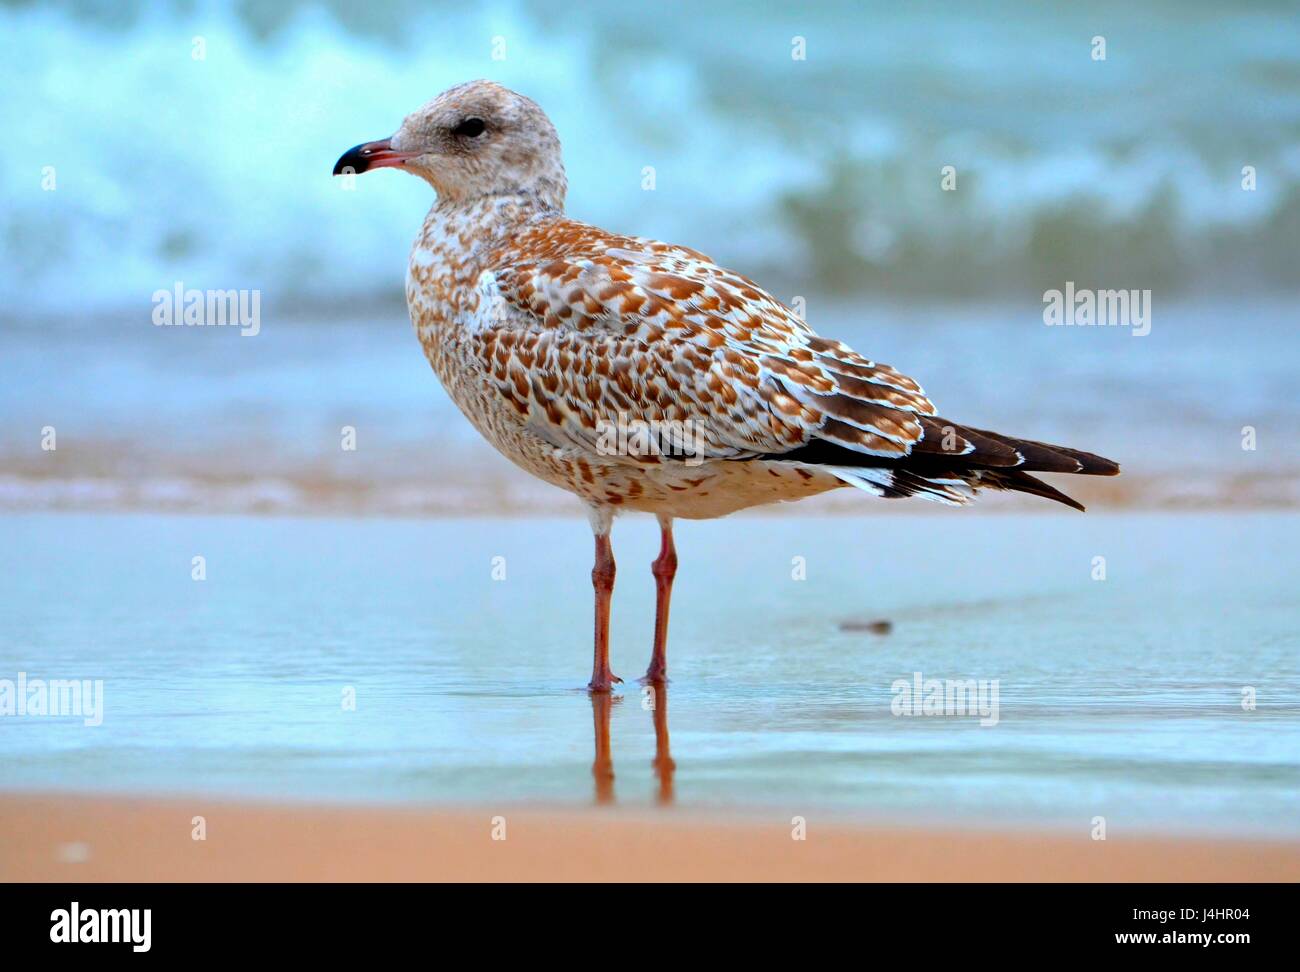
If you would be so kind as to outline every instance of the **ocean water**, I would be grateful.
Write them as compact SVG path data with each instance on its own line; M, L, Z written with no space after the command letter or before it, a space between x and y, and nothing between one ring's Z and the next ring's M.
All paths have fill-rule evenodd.
M946 3L669 4L570 9L556 0L505 0L483 4L287 0L263 4L129 0L116 4L0 2L0 120L14 164L0 171L0 510L143 510L365 514L561 512L569 500L526 478L477 439L434 381L413 339L401 300L408 247L433 197L425 184L392 171L359 178L352 192L329 174L341 150L392 131L409 110L454 82L490 76L534 96L555 120L565 144L572 214L610 228L688 244L753 277L783 301L805 303L813 327L917 378L951 420L1098 451L1124 463L1121 481L1078 485L1093 507L1300 507L1300 360L1294 345L1300 212L1300 25L1288 2L1053 5L1007 0L966 10ZM1045 328L1042 294L1066 287L1151 290L1151 334L1139 339L1127 328ZM256 290L262 313L255 338L228 328L154 328L152 295L180 282L187 288ZM842 490L814 508L857 508ZM357 429L357 451L340 450L342 427ZM939 186L946 165L956 169L956 191ZM1255 189L1242 189L1242 167L1255 169ZM1093 60L1095 36L1106 39L1106 60Z
M834 291L962 296L1044 291L1070 280L1092 287L1293 292L1300 216L1300 24L1291 2L1101 2L1082 7L1014 0L963 8L945 3L704 4L594 5L574 11L557 0L360 4L344 0L230 5L211 2L28 3L0 3L0 123L13 164L0 169L0 314L93 329L106 311L147 314L151 294L180 280L192 287L260 289L267 304L363 302L399 293L406 251L432 198L426 185L397 173L369 175L348 192L329 172L343 149L393 132L405 114L453 83L488 76L535 97L556 122L566 147L571 213L609 228L685 243L797 294ZM958 174L955 192L939 188L945 165ZM1106 60L1092 59L1096 36L1106 39ZM1257 173L1254 191L1241 188L1247 165ZM646 167L654 168L654 191L643 190Z
M90 331L31 324L0 330L0 510L62 509L437 514L568 511L573 498L524 474L486 445L446 396L423 356L402 306L388 304L365 316L284 317L268 312L256 337L243 337L234 328L156 328L146 318L114 320ZM1155 302L1149 335L1135 338L1128 328L1047 328L1036 294L991 305L812 297L806 303L813 327L919 379L944 417L958 422L1102 453L1123 464L1122 478L1088 481L1061 477L1057 483L1097 507L1295 508L1300 505L1300 361L1295 351L1295 303L1286 297ZM843 490L786 510L899 510L920 502L882 504ZM977 507L1041 508L1041 501L990 494ZM355 429L356 450L343 450L343 428ZM54 450L43 448L46 428L55 431Z
M64 790L401 803L532 804L836 816L906 823L1087 828L1104 816L1109 834L1179 830L1296 836L1300 817L1300 654L1296 631L1297 514L1194 513L969 517L958 511L928 517L767 519L742 516L678 529L681 562L672 620L669 689L651 708L633 679L649 658L653 587L648 567L658 537L648 518L619 521L614 534L619 566L612 633L614 670L629 680L609 704L593 703L582 689L590 666L589 534L583 520L416 520L11 513L0 518L0 677L103 679L103 725L68 718L0 717L0 787L10 790ZM979 714L896 715L896 682L924 678L997 681L997 724L981 727ZM191 579L193 556L206 557L206 580Z

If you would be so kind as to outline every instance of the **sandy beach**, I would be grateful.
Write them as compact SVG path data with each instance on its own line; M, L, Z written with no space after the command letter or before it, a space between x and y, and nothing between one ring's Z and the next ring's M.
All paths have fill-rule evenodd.
M1088 834L868 828L808 820L804 840L794 840L790 822L701 816L667 819L646 814L506 809L389 809L270 805L193 800L11 795L0 799L0 878L6 881L524 881L1053 881L1300 881L1300 843L1133 836L1096 841ZM206 840L193 839L196 815L205 818Z

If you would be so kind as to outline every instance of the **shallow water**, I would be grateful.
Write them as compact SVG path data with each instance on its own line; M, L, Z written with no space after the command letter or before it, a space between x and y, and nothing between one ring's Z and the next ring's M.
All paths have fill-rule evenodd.
M1297 516L1204 514L965 516L959 511L922 517L746 518L680 526L668 697L651 712L633 680L649 657L656 530L645 517L617 524L613 668L630 681L607 707L582 692L590 661L589 533L582 520L367 520L28 513L0 518L0 677L104 679L105 720L96 728L72 718L0 717L0 771L5 789L65 789L372 801L653 805L990 825L1022 822L1087 829L1101 815L1112 833L1127 828L1296 833L1300 814L1300 656L1296 632ZM919 671L927 678L999 680L997 724L981 728L979 715L895 716L892 684ZM882 618L893 623L889 634L843 629ZM592 769L607 727L609 767ZM191 580L193 556L206 557L207 580ZM1095 557L1105 557L1106 580L1093 580ZM1241 705L1246 686L1258 693L1253 712ZM341 704L346 689L355 689L355 712Z

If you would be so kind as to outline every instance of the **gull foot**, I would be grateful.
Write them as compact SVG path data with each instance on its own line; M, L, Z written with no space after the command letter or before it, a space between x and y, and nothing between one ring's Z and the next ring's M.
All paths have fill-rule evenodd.
M666 666L657 666L652 664L647 670L645 674L638 680L640 684L645 685L657 684L660 685L667 683Z
M611 693L613 683L623 683L622 679L612 673L606 673L603 677L595 676L588 684L587 688L589 693L594 694Z

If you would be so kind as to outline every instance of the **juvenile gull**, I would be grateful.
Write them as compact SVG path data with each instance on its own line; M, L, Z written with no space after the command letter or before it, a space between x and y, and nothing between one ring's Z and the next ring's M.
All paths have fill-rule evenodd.
M590 692L608 692L618 679L609 666L607 622L616 569L609 538L613 516L623 509L653 513L661 526L661 551L651 567L657 589L654 641L646 681L665 680L669 599L677 565L672 520L714 518L760 504L803 498L848 485L884 498L916 496L959 506L983 488L1033 493L1082 510L1082 505L1031 475L1031 471L1115 475L1118 465L1093 454L976 429L940 418L916 381L810 329L796 314L748 279L685 247L607 232L564 216L566 181L557 132L538 104L493 82L475 81L452 88L408 116L393 137L353 147L337 161L334 174L397 166L423 178L438 192L410 254L406 291L411 319L432 368L467 419L504 455L531 474L578 495L586 503L595 537L595 647Z

